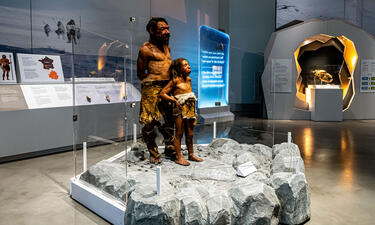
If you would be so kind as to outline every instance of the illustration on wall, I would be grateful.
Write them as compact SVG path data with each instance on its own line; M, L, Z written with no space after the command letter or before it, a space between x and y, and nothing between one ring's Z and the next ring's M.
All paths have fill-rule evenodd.
M8 52L0 52L0 71L1 75L0 79L0 83L16 83L17 79L16 80L16 75L15 71L14 66L13 54Z
M308 97L309 85L313 85L320 84L328 88L333 85L339 85L343 90L343 110L348 109L355 94L353 75L358 58L357 52L353 42L344 36L335 37L323 34L320 34L306 39L298 48L294 53L298 75L296 85L297 90L296 94L295 107L299 109L308 110L309 108L309 101Z
M37 60L43 64L43 67L45 70L54 69L53 62L53 60L49 58L46 56L42 59Z

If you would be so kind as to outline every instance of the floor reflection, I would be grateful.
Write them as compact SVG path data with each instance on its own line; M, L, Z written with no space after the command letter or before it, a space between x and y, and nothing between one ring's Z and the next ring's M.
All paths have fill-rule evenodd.
M307 165L311 165L312 158L314 146L314 139L312 131L312 129L308 127L303 129L303 145L300 150L301 150L302 156L304 158L306 166Z
M340 181L346 188L351 189L352 189L354 181L353 173L354 167L354 143L353 136L350 129L342 129L341 132L341 149L340 156L341 166L343 167L342 170L340 177Z

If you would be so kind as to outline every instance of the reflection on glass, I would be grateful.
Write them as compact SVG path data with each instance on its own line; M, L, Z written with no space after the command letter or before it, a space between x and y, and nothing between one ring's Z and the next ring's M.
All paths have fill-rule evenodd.
M107 55L108 51L114 43L119 43L118 39L108 44L105 41L103 44L99 49L98 54L98 64L97 68L99 72L102 70L106 63Z
M346 188L351 189L353 188L354 179L353 175L354 159L354 152L353 154L354 144L353 137L351 131L348 129L344 129L342 130L341 131L341 149L340 158L343 169L340 176L340 181Z
M303 153L305 162L307 165L311 163L312 156L313 152L313 139L312 132L311 128L304 128L303 131L303 136L304 140L303 145Z

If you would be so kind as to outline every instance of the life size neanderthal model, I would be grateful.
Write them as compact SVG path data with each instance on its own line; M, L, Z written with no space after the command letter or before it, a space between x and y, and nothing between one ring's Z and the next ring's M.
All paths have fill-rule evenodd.
M11 62L6 57L6 55L2 55L2 58L0 60L0 64L2 68L3 72L3 80L5 80L5 75L7 78L8 81L9 79L10 66Z
M149 34L149 40L143 44L139 51L137 62L137 75L141 82L141 103L139 120L144 126L141 131L144 142L145 142L150 153L150 163L161 163L160 155L158 148L155 142L156 134L154 128L157 127L164 138L165 146L165 154L170 157L175 158L175 153L173 145L174 124L173 115L173 105L168 101L164 101L160 98L159 94L163 87L167 85L170 79L169 68L171 64L171 60L169 42L170 35L169 26L166 19L157 17L159 18L152 18L148 23L146 28ZM160 124L163 117L164 119L164 124Z

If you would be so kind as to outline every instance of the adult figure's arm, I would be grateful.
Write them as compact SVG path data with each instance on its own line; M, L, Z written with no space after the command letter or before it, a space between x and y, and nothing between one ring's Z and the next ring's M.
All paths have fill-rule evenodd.
M160 94L159 94L161 98L167 101L169 101L173 102L178 106L180 105L176 99L168 95L173 89L173 80L170 80L168 84L161 90Z
M146 74L148 62L149 58L148 60L149 51L150 51L148 47L144 45L144 47L143 45L139 51L139 52L137 60L137 76L141 81L145 78L147 77L147 72Z

